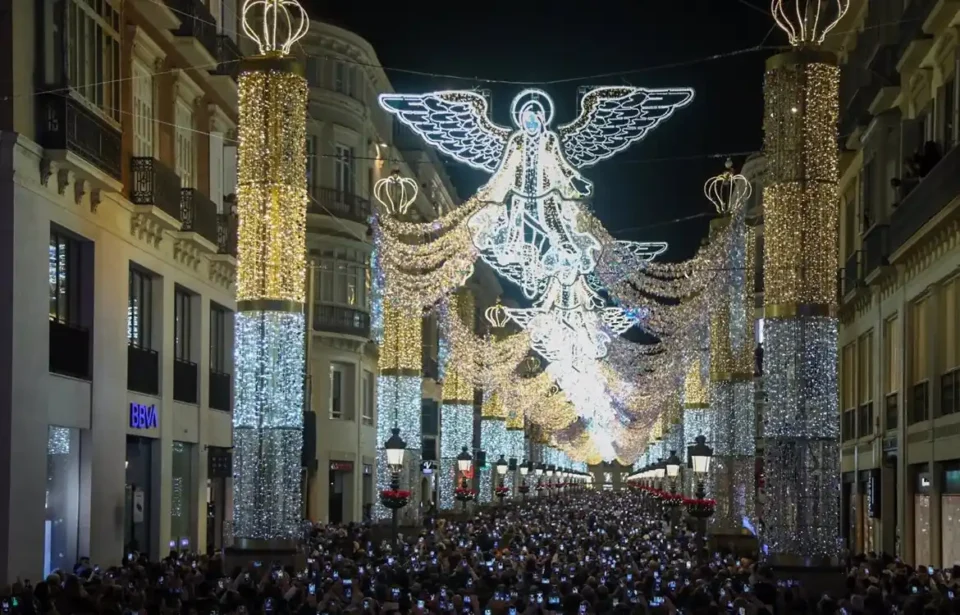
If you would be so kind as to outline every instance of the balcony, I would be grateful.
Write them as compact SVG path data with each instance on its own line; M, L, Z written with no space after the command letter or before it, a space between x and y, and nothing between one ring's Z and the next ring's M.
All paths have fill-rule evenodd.
M210 81L213 88L224 98L232 104L236 104L238 93L238 81L242 54L236 42L229 35L219 34L217 40L216 67L210 71L211 76Z
M156 159L148 157L132 157L131 164L132 185L130 191L130 200L134 205L149 206L157 208L172 219L168 222L181 221L181 182L179 176L172 170ZM174 224L168 225L175 228Z
M854 251L846 260L843 272L842 283L842 292L841 297L845 297L861 286L862 282L860 262L861 255L860 251Z
M960 147L954 147L944 157L903 199L892 215L889 229L891 254L898 252L921 228L949 205L960 192Z
M885 426L886 430L893 430L898 428L899 422L898 393L891 393L885 396Z
M211 72L212 75L231 77L235 84L238 80L240 72L240 62L243 56L239 47L232 37L223 34L217 35L217 51L216 55L217 65Z
M103 173L115 182L119 182L121 178L121 132L65 93L38 95L37 120L37 136L39 145L47 150L46 154L49 158L68 164L74 172L85 179L98 183L98 187L115 187L100 185L98 174Z
M237 217L232 214L217 214L217 237L218 253L224 255L235 257L237 256Z
M311 191L311 201L307 211L312 214L329 215L367 225L371 213L371 209L369 201L357 195L334 188L320 187L313 187Z
M342 307L316 304L314 308L313 321L313 327L315 331L344 334L369 339L370 335L370 318L368 312Z
M184 56L188 64L196 68L212 68L218 65L217 58L218 49L217 34L217 23L215 19L201 0L164 0L177 13L181 21L180 27L174 31L176 47Z
M159 395L159 355L155 350L141 348L131 344L128 348L127 384L128 390L151 395Z
M869 281L872 274L876 272L882 267L888 265L889 247L889 226L885 224L878 224L871 227L863 237L862 248L863 277L865 281Z
M180 16L163 1L151 0L130 0L146 20L157 28L166 29L175 29L179 27L181 23Z
M90 332L85 328L68 324L52 319L49 324L49 372L86 380L90 380Z
M219 410L229 412L231 408L230 404L232 375L212 370L209 371L209 385L208 404L211 409Z
M183 188L180 193L180 205L179 218L182 224L181 231L186 232L196 233L208 241L211 246L219 246L218 216L216 205L197 189L193 188Z
M909 4L905 8L899 23L899 31L897 48L898 66L901 72L915 68L932 44L932 38L924 32L923 28L925 21L939 0L909 0Z
M191 404L197 404L198 398L198 371L197 364L192 362L179 359L174 359L174 371L173 396L175 401Z

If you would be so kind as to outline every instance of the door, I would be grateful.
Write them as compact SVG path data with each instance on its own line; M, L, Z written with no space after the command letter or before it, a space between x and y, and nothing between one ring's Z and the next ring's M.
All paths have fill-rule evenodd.
M343 519L344 479L344 473L336 470L330 470L329 489L329 500L328 519L329 523L334 524L342 523Z

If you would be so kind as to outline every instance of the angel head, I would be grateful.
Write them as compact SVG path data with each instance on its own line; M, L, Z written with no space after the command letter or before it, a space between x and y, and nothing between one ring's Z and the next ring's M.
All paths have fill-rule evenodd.
M552 121L554 112L553 101L545 91L537 89L528 89L519 93L513 100L511 107L511 116L516 126L528 134L534 135L545 131Z

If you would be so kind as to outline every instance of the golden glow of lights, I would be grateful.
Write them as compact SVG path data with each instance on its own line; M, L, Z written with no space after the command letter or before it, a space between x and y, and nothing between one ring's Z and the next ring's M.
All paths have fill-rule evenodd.
M380 349L379 366L381 373L390 374L419 374L421 369L422 317L420 311L412 312L397 307L388 301L383 304L384 336Z
M239 79L239 114L244 119L239 128L237 208L238 218L237 301L276 300L304 303L305 298L305 234L307 198L306 187L305 114L308 90L306 79L293 72L270 69L266 70L244 70Z
M442 389L443 404L447 405L454 404L472 404L474 396L474 385L470 375L470 370L474 360L472 356L470 345L458 343L458 339L448 339L449 350ZM446 317L452 322L459 322L471 331L475 316L475 298L468 289L462 288L448 298L448 309Z
M808 61L802 54L782 54L769 60L766 76L765 133L764 147L768 163L769 182L764 191L765 279L765 308L784 311L786 306L823 306L834 309L837 300L836 275L838 268L837 234L838 164L837 134L839 70L826 54L816 55L824 61Z
M508 414L507 410L502 402L499 394L497 391L493 391L484 399L481 411L482 418L495 418L506 419Z
M702 376L701 362L699 358L695 358L690 364L687 371L684 382L684 407L693 409L709 407L709 403L708 388Z

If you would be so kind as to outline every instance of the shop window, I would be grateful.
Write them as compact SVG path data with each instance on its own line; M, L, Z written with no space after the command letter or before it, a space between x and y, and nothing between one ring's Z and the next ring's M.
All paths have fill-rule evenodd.
M80 429L52 426L48 426L48 433L44 536L44 576L55 570L71 571L77 560L80 487Z
M182 547L193 546L192 535L192 524L194 495L193 466L193 444L175 441L172 443L171 496L171 507L170 540Z

